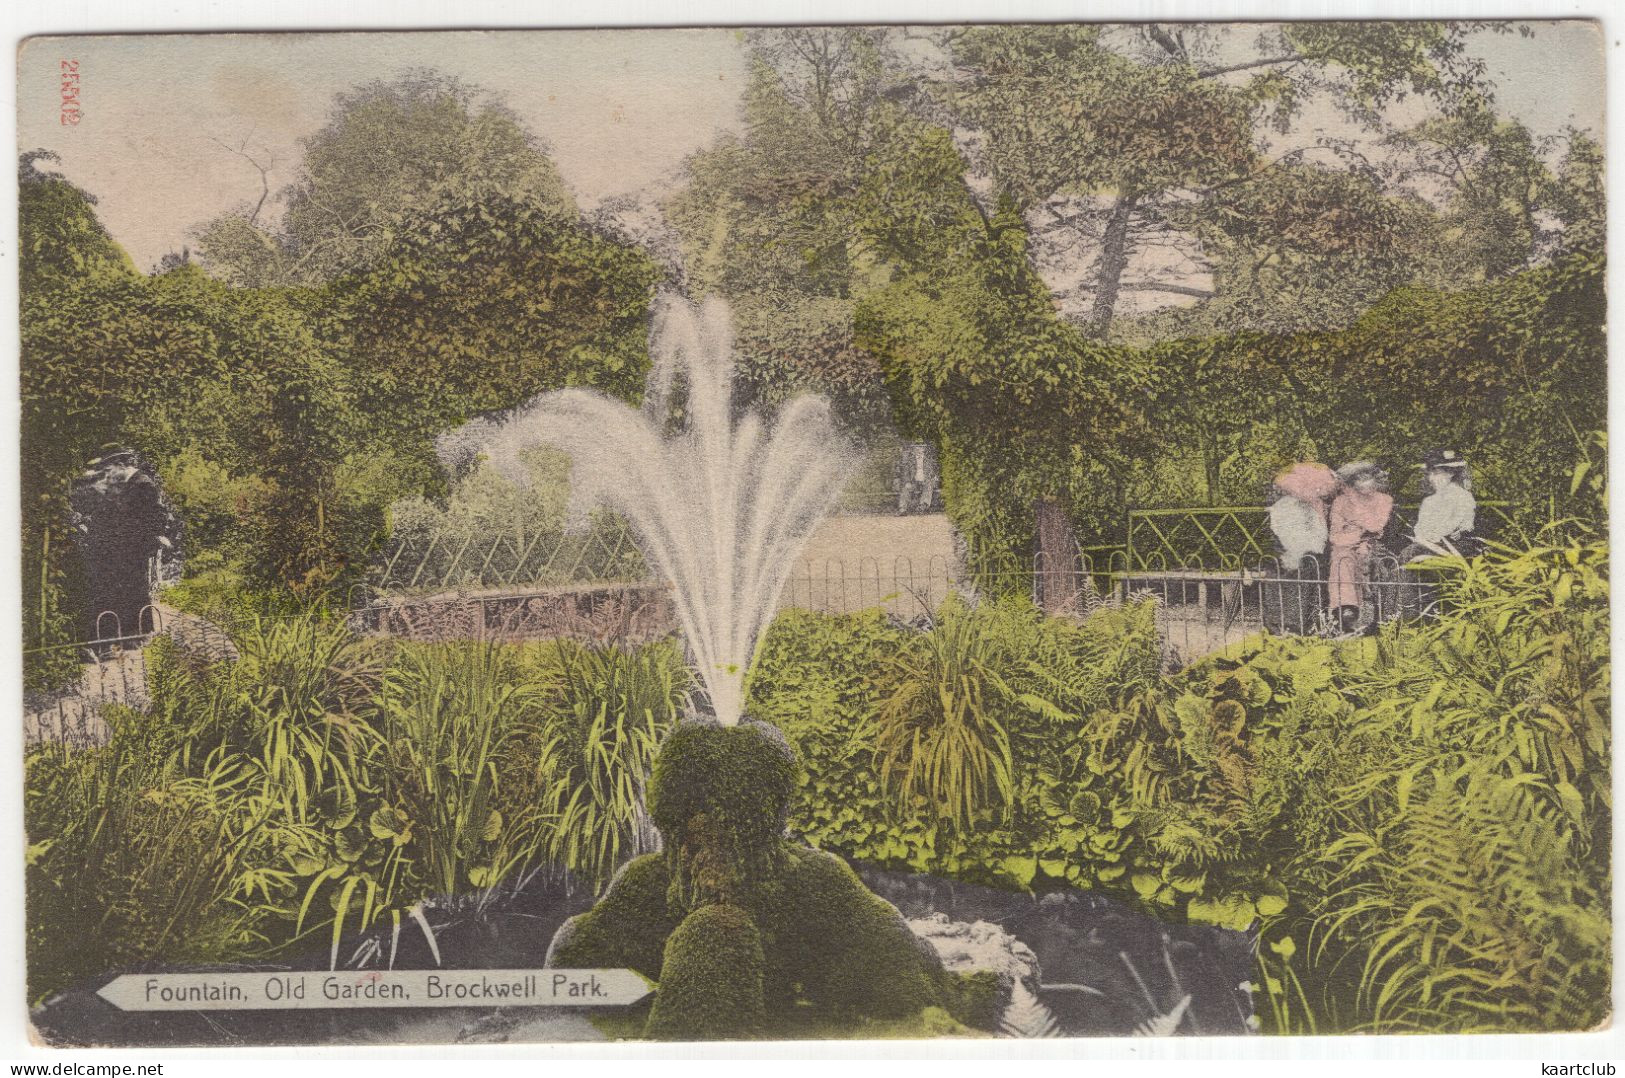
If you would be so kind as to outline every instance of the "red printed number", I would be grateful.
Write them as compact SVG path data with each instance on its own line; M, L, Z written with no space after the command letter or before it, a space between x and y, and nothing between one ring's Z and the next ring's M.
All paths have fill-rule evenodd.
M61 100L60 123L65 126L77 125L81 119L79 61L71 59L60 60L60 94Z

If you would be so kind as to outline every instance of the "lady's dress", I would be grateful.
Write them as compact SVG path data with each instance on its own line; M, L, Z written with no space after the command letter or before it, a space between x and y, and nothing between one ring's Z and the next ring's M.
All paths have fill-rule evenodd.
M1315 631L1321 610L1326 606L1324 587L1324 554L1328 536L1325 503L1287 494L1278 499L1269 509L1270 527L1282 549L1279 565L1266 570L1261 592L1261 613L1267 630L1280 634L1302 635Z
M1376 540L1383 532L1392 514L1394 501L1389 494L1379 491L1361 491L1346 487L1332 502L1329 521L1330 567L1327 605L1332 609L1361 606Z

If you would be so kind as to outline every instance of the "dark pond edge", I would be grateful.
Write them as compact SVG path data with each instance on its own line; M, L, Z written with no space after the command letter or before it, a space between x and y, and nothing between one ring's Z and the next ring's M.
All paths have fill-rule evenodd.
M1125 1036L1170 1013L1189 995L1173 1032L1200 1035L1247 1034L1253 1003L1241 985L1252 978L1254 941L1245 933L1201 926L1169 925L1098 892L1063 891L1034 895L923 875L894 872L859 862L853 864L865 884L911 919L939 911L955 921L991 921L1028 945L1038 957L1045 987L1040 998L1056 1018L1059 1035L1077 1037ZM494 1014L490 1007L223 1011L123 1012L104 1001L96 991L120 974L167 972L329 972L326 946L277 962L195 966L151 964L111 971L56 994L29 1013L37 1039L53 1047L221 1047L450 1043ZM435 938L446 969L540 968L555 930L566 918L591 907L592 890L561 877L538 879L481 914L459 909L467 903L443 903ZM395 969L438 968L424 936L409 921L400 932ZM543 1021L513 1023L519 1028L560 1034L585 1028L560 1015L564 1008L524 1008ZM388 948L388 930L345 938L341 954L352 953L370 938Z

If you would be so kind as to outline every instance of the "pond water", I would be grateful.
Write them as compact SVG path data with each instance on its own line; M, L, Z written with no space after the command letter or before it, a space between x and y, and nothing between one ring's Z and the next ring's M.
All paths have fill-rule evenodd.
M953 922L989 922L1027 946L1038 960L1039 1001L1053 1019L1053 1036L1127 1036L1153 1028L1186 1036L1250 1033L1251 999L1241 987L1252 971L1252 945L1246 934L1205 927L1170 926L1102 895L1073 891L1034 896L924 876L896 873L859 865L863 882L913 921L941 913ZM53 997L30 1016L41 1037L58 1045L146 1046L493 1042L534 1043L604 1039L583 1012L561 1008L510 1008L174 1012L120 1012L95 994L113 973ZM508 901L479 915L442 910L431 916L447 969L540 968L553 934L566 918L590 907L594 898L587 889L538 880ZM420 934L403 931L396 959L397 969L431 968L436 964ZM325 946L295 961L207 969L325 970ZM116 972L159 972L159 967Z

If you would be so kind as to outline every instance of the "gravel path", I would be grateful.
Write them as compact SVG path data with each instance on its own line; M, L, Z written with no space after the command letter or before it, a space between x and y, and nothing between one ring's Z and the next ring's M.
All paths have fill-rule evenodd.
M821 524L798 561L781 600L781 607L802 606L830 613L845 613L882 605L899 617L914 618L933 610L950 589L955 572L953 530L944 514L897 516L892 513L832 516Z

